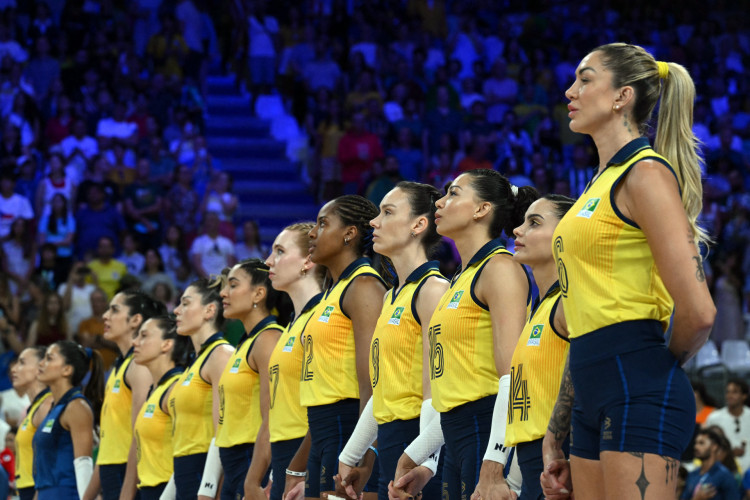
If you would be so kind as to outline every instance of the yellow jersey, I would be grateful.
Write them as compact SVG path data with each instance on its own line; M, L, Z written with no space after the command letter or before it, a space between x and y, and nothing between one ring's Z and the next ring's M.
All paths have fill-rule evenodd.
M178 379L183 370L181 367L175 367L163 375L156 385L152 387L148 398L136 417L135 432L137 459L138 487L149 487L168 482L173 472L172 424L170 415L161 410L164 396L169 389Z
M382 280L367 258L360 258L351 263L342 273L337 282L325 291L321 300L315 309L303 332L303 340L304 350L300 389L301 404L306 407L331 404L341 400L350 398L359 399L359 390L356 369L354 338L351 319L342 311L342 304L346 291L353 280L360 276L372 276Z
M131 348L124 358L120 357L116 360L106 384L100 422L100 435L101 439L97 459L98 465L122 464L127 462L133 436L132 429L132 392L125 379L126 373L133 359L133 349Z
M213 335L203 343L199 353L187 370L182 373L170 394L169 403L169 412L172 418L172 432L174 453L175 457L187 456L207 452L209 448L210 442L214 435L212 407L213 402L212 385L203 379L200 374L200 370L214 349L222 345L229 345L220 332Z
M433 407L440 412L445 412L462 405L497 393L499 379L494 362L494 345L489 307L480 302L474 291L476 282L488 261L496 255L512 255L497 238L488 242L471 258L466 268L457 273L452 280L449 288L440 300L430 320L428 333L430 345L430 374Z
M409 275L400 289L393 288L386 294L381 313L370 345L370 377L373 390L373 415L378 423L382 424L397 420L409 420L419 417L423 398L422 375L423 361L422 322L418 315L416 304L419 291L426 281L433 276L445 279L439 272L437 260L422 264Z
M306 436L308 428L307 417L305 409L300 403L300 377L302 369L303 355L304 348L302 344L301 337L303 331L322 295L318 294L309 300L298 317L293 320L283 332L272 353L269 362L270 398L269 420L270 442L276 442L290 440Z
M553 318L560 299L559 283L555 283L535 309L524 327L513 354L510 372L510 390L505 438L505 445L509 447L543 438L545 434L559 390L569 345L569 341L554 330Z
M223 448L227 448L241 444L254 443L260 428L262 420L260 408L260 375L250 367L247 361L255 341L259 335L268 330L280 330L284 328L278 324L275 316L268 316L262 320L249 332L243 336L226 366L219 381L219 395L220 401L218 425L216 433L216 445Z
M16 433L16 476L15 474L16 485L17 489L34 487L33 468L33 450L32 441L36 428L33 423L33 417L38 409L51 394L49 389L45 389L38 394L32 402L28 410L26 415Z
M553 236L553 252L556 260L567 325L571 339L613 324L634 320L652 319L660 321L666 331L674 305L657 270L651 250L642 231L635 222L625 217L613 202L616 186L639 160L650 159L662 163L673 172L667 161L652 150L646 138L639 138L630 142L616 153L599 176L591 183L558 225Z

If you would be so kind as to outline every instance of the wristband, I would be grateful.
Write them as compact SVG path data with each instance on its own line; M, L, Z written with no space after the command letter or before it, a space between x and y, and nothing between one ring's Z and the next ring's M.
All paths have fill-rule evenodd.
M378 451L374 446L370 445L368 448L368 449L373 451L377 458L379 456Z
M307 473L306 471L302 472L294 471L287 468L286 471L286 475L292 476L295 477L306 477Z

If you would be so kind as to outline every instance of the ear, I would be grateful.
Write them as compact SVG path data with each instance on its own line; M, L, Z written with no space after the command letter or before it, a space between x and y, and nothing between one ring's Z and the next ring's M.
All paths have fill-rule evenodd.
M344 234L344 238L349 240L350 242L357 238L358 233L358 230L356 226L348 226Z
M162 345L161 352L163 353L167 353L171 351L174 347L174 343L175 343L174 339L163 339L162 341Z
M128 324L137 332L138 329L143 322L144 320L142 314L138 313L133 315L128 318Z
M73 368L72 366L68 364L64 364L62 367L61 371L61 375L66 378L70 378L73 374Z
M255 292L253 295L253 303L260 303L264 302L268 292L265 286L258 286L255 288Z
M627 106L634 98L634 89L630 86L624 86L616 91L616 95L614 105L617 105L621 109Z
M474 215L476 220L482 219L488 215L492 210L492 203L484 201L480 203L475 211Z
M309 254L305 257L305 259L302 268L306 271L308 271L312 269L315 265L311 260Z
M416 236L428 229L429 223L428 219L424 216L419 216L413 224L411 230Z
M204 320L206 321L213 320L216 318L217 314L217 308L216 304L212 302L212 303L209 304L205 306Z

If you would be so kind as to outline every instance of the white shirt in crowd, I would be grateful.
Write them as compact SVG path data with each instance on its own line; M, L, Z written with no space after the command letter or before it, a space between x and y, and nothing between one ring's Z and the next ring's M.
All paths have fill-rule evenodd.
M219 274L223 268L228 266L230 262L230 257L234 257L235 253L234 246L230 240L220 235L215 238L211 238L208 234L204 234L195 239L191 247L190 252L191 257L198 255L201 257L201 265L208 274Z
M708 416L704 427L716 425L723 430L730 443L733 448L742 447L744 442L745 450L744 455L737 457L743 471L750 469L750 409L743 405L741 414L737 417L731 414L727 407L721 408L714 411Z

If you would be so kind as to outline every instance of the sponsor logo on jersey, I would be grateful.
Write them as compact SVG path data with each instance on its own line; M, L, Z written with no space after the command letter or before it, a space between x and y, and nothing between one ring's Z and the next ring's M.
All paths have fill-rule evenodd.
M112 391L112 393L118 393L120 392L121 384L121 380L119 379L117 379L114 384Z
M400 323L401 317L404 311L404 307L397 307L394 311L391 317L388 322L388 324L397 326L401 324Z
M283 348L283 352L292 352L295 339L295 336L291 336L287 341L284 346Z
M539 346L541 338L544 325L538 324L533 326L526 346Z
M459 291L455 292L448 305L447 304L447 309L457 309L460 301L464 293L463 289Z
M182 384L182 386L189 386L193 377L194 373L192 373L192 372L188 374L185 380Z
M335 310L334 306L327 306L321 315L318 320L319 322L328 323L330 319L330 317L334 311Z
M156 408L156 404L148 404L144 413L144 418L152 418L154 414Z
M51 433L54 425L54 419L49 419L45 424L42 430L42 432L47 433Z
M232 366L229 371L229 373L238 373L241 362L241 358L236 358Z
M597 208L602 198L590 198L579 212L576 217L590 218L593 214Z

